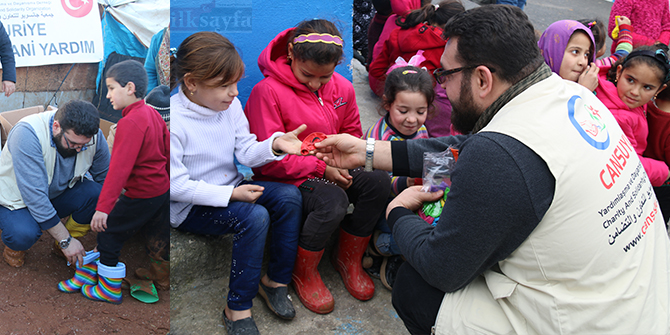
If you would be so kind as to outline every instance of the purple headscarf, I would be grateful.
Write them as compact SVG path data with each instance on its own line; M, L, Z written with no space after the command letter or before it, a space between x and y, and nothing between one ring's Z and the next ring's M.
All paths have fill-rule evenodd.
M591 41L590 56L590 62L595 62L595 41L591 30L579 22L572 20L563 20L552 23L543 33L538 42L538 46L542 51L543 56L546 62L554 73L559 73L565 50L567 46L568 42L572 35L577 30L582 30L588 35Z

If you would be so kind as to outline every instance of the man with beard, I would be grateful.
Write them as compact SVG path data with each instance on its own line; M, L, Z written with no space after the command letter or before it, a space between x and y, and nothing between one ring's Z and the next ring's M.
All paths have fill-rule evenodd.
M345 135L332 135L317 145L317 156L330 164L344 169L364 165L392 171L394 175L421 176L423 152L444 151L449 144L460 146L460 154L451 177L451 187L438 224L433 228L414 213L424 202L439 199L443 192L421 192L419 187L408 188L389 204L386 216L398 245L407 260L399 270L393 289L393 305L409 331L414 334L523 334L610 334L669 333L670 300L670 244L652 187L635 152L610 112L591 92L577 84L560 79L545 65L535 42L533 26L521 10L511 6L490 5L472 9L451 19L444 30L444 37L449 39L440 62L444 70L434 73L452 102L452 123L458 130L471 132L468 138L454 137L371 143Z
M25 253L40 237L43 229L50 233L69 262L83 264L84 248L75 237L82 237L90 228L90 221L95 211L96 203L109 167L110 153L103 134L99 127L99 112L90 102L74 100L64 104L56 111L48 111L23 117L12 129L0 156L0 228L5 246L3 254L5 260L10 266L19 267L23 265ZM59 218L69 217L64 225ZM89 172L93 180L84 177Z

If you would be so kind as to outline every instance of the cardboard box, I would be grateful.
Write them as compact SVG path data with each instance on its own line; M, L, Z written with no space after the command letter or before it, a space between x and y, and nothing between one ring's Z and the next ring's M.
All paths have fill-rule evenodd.
M14 110L0 113L0 148L3 147L7 139L7 137L12 127L25 116L37 113L44 111L44 107L40 105L41 106L37 106Z
M41 106L37 106L14 110L0 113L0 148L4 147L8 135L12 127L24 117L32 114L39 113L44 111L44 107L40 105ZM101 128L106 139L108 137L110 128L114 123L100 118L100 130ZM53 106L48 106L46 110L48 111L53 110L57 110L57 108Z

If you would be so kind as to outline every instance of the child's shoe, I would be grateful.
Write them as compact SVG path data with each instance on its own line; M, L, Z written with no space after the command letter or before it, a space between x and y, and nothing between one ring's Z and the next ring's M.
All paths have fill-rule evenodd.
M71 293L78 292L83 285L95 285L97 282L97 268L98 270L97 262L99 258L99 252L93 252L92 250L87 252L83 259L84 266L82 266L77 262L75 274L73 278L59 282L58 287L59 290L66 293Z
M86 285L82 286L81 291L84 296L89 299L107 302L115 304L119 304L122 302L121 283L126 274L126 267L124 263L118 262L115 267L107 266L97 261L98 269L98 285Z

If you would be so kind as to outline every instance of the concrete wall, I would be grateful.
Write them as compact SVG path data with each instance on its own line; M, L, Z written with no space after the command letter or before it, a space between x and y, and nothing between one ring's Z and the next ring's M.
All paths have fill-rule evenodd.
M95 93L95 80L98 69L98 63L90 64L75 64L70 73L66 75L72 64L65 64L30 67L17 67L17 75L16 92L9 97L5 97L4 94L0 95L0 112L39 105L46 105L52 98L64 78L66 78L51 105L73 99L79 99L91 101Z
M335 70L350 80L352 76L349 66L353 54L352 43L352 14L353 2L349 0L306 0L302 1L268 0L171 0L171 47L177 47L188 36L197 31L216 31L228 38L236 45L246 65L246 75L238 84L240 100L245 103L254 85L263 78L257 65L257 60L261 52L278 33L306 19L318 18L333 21L343 35L345 43L345 58Z

